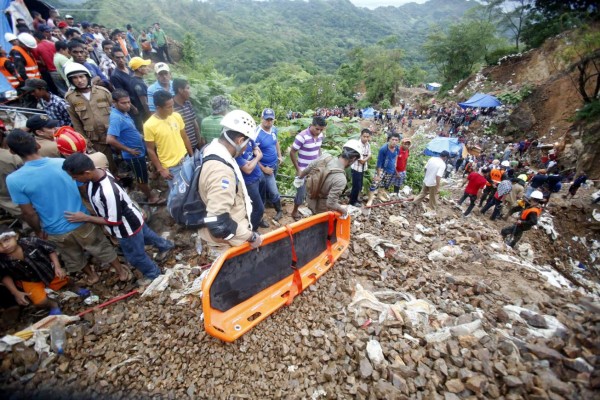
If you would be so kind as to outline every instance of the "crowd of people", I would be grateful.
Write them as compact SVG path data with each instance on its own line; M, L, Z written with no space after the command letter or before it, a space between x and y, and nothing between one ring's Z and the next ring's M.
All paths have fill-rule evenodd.
M30 303L60 314L59 305L47 298L43 288L57 290L70 284L81 297L89 296L89 289L101 279L87 257L92 256L100 263L111 267L120 282L133 280L131 266L143 275L138 284L147 284L161 273L160 264L168 258L176 244L164 238L148 227L143 209L131 197L120 181L119 170L128 169L149 206L169 205L175 193L190 189L174 185L185 162L202 151L204 159L195 187L205 215L198 233L204 244L221 250L246 243L257 249L264 240L258 229L270 227L265 215L265 205L272 204L275 210L273 221L277 224L284 214L276 177L285 156L279 142L274 109L264 108L258 122L244 110L232 110L226 96L216 96L211 100L212 114L199 121L190 100L189 82L171 77L168 52L155 40L164 60L154 64L142 56L147 48L133 45L132 27L105 38L101 26L84 22L78 25L68 14L63 22L53 13L47 22L36 16L32 34L20 26L11 51L17 89L32 95L46 114L35 114L27 120L26 129L0 130L0 208L19 219L36 237L22 236L11 227L0 227L0 273L3 283L20 305ZM374 177L367 192L366 206L371 206L377 196L382 202L399 193L405 183L412 139L401 135L405 121L420 117L416 110L409 107L378 113L399 123L387 130L387 141L378 149L371 149L372 129L362 129L360 138L346 141L338 158L321 152L328 116L359 111L349 108L319 111L308 127L295 136L289 155L296 172L294 182L296 190L291 218L302 219L301 206L305 203L312 212L336 211L345 219L351 206L362 206L363 182L370 161L376 154ZM521 144L514 144L496 159L486 155L453 158L445 151L427 162L421 191L408 207L416 212L426 197L435 211L442 179L453 172L464 177L465 191L458 204L471 200L463 214L467 218L478 203L482 215L493 208L491 220L522 211L516 224L501 230L513 247L524 232L536 224L542 207L560 188L561 176L551 173L552 164L534 173L525 166ZM456 119L442 108L437 111L438 122L464 125L472 118L469 112ZM342 199L347 186L345 170L350 168L352 180L349 202ZM54 57L41 56L39 49L54 41ZM67 42L49 37L66 24ZM79 288L68 279L81 272L85 278ZM120 262L113 243L117 243L129 266ZM145 245L156 247L157 254L153 259L146 253ZM572 196L585 181L583 175L572 186ZM153 72L157 81L147 87L145 79ZM166 186L168 195L163 197L154 187ZM155 38L161 27L157 23L151 37L145 32L145 38ZM50 59L56 60L54 69L48 68Z

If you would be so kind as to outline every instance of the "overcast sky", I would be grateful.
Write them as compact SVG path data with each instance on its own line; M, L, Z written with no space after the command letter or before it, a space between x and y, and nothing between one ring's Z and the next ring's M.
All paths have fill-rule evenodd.
M359 7L366 7L372 9L381 6L399 6L410 2L423 3L427 0L350 0L353 4Z

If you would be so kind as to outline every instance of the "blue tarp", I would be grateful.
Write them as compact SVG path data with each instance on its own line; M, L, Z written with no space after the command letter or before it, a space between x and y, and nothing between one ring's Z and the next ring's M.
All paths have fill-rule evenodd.
M374 114L374 109L371 107L370 107L362 110L363 119L364 118L373 118Z
M436 91L440 89L442 85L438 83L432 82L434 83L430 83L426 84L426 89L430 91Z
M428 156L439 156L442 151L448 151L452 157L457 155L462 154L462 148L463 144L459 143L458 138L437 137L429 142L424 150L424 154Z
M12 49L12 45L5 40L4 35L9 32L13 34L13 32L8 19L4 13L0 19L0 45L5 49L7 53ZM0 7L2 7L2 10L6 10L9 6L12 0L0 0Z
M465 102L459 103L460 106L464 109L471 107L472 108L478 108L497 107L503 104L495 97L487 94L477 93Z

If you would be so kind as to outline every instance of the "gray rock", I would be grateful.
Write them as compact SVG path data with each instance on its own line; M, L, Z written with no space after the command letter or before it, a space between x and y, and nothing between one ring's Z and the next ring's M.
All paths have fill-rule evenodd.
M548 324L546 320L542 315L535 313L527 311L521 311L520 315L529 325L537 328L546 329L548 328Z
M359 366L360 376L363 378L367 378L371 376L373 372L373 368L371 364L367 358L366 357L362 357L360 361Z
M523 385L523 382L517 377L512 375L508 375L503 378L504 379L504 383L510 388L514 388Z

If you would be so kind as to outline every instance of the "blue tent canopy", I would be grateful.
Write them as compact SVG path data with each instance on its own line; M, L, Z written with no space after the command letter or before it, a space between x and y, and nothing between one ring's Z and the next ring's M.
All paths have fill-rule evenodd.
M451 157L462 154L462 148L463 144L459 143L458 138L436 137L428 143L423 153L428 156L439 156L441 152L445 150L449 152Z
M465 102L459 103L460 106L464 109L471 107L472 108L478 108L497 107L503 104L495 97L487 94L477 93Z
M371 107L370 107L362 110L363 119L364 118L373 118L374 114L374 109Z

